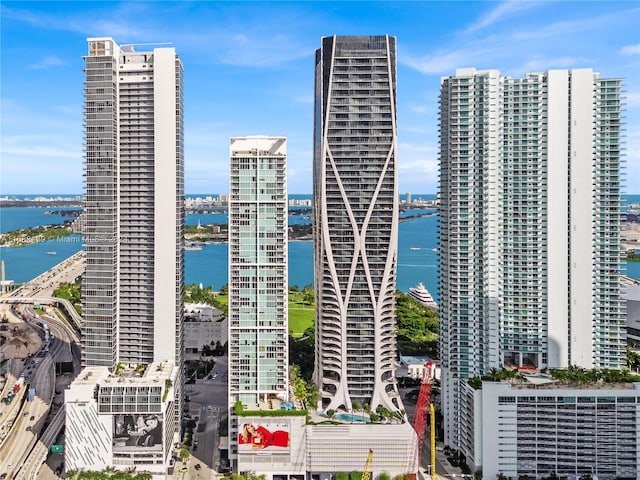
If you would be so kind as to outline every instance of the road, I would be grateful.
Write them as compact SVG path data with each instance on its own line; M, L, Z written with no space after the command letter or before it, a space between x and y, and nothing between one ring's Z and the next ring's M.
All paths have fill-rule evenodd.
M0 450L0 474L7 474L7 478L12 478L26 458L28 453L35 444L39 433L43 428L50 404L53 391L53 362L50 356L45 356L37 366L27 361L24 372L31 372L30 385L35 386L37 394L32 401L27 401L25 397L26 388L22 388L8 407L8 421L12 423Z
M0 403L0 442L0 475L8 479L36 478L40 479L57 478L49 468L41 468L50 446L64 424L63 410L59 413L63 403L62 392L56 388L55 362L71 361L77 373L80 363L79 350L71 348L79 341L76 331L59 318L55 311L50 310L50 315L39 316L33 309L34 302L55 304L59 301L51 298L54 289L62 282L74 282L84 271L84 252L79 252L21 287L11 292L3 298L3 302L13 306L3 305L3 313L6 317L8 330L3 333L24 341L24 351L13 348L14 354L20 353L23 358L13 358L2 393L3 399L21 374L28 385L36 390L32 401L25 400L27 389L23 387L10 404ZM76 313L71 305L66 305L72 315ZM4 353L9 352L4 345ZM76 314L76 322L80 317Z
M436 446L436 472L439 477L455 478L457 477L462 478L462 472L459 468L451 466L443 452L441 443ZM427 473L431 471L430 436L430 428L428 424L425 436L423 447L420 457L420 468ZM400 393L403 399L403 403L409 419L413 422L416 404L406 400L404 395L418 387L411 387L409 388L400 388ZM437 402L437 398L432 398L432 400Z
M188 409L188 416L197 420L197 427L194 433L194 444L197 440L197 447L192 450L187 472L177 472L172 476L166 478L190 480L212 480L218 478L218 469L220 465L219 448L220 437L218 431L218 425L221 419L227 416L228 395L227 390L227 357L213 357L216 363L213 369L206 378L197 380L195 384L189 384L185 386L185 393L189 396ZM200 465L200 470L196 469L196 465ZM177 465L182 465L179 461Z
M9 293L8 297L51 297L54 290L63 282L73 283L79 277L84 273L86 258L84 251L80 251L67 259L58 264L24 285Z

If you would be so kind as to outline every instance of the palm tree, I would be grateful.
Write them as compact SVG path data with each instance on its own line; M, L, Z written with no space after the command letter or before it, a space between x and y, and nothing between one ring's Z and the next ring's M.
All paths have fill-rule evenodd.
M188 448L187 447L183 447L180 451L179 456L183 463L187 463L186 462L189 458L191 454Z

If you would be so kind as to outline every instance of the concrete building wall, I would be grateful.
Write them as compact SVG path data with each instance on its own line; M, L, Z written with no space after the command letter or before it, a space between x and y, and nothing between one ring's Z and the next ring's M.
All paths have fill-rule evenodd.
M627 304L627 329L629 346L637 351L640 347L640 285L630 285L625 288L624 293Z
M99 415L94 395L96 387L96 382L100 382L107 378L109 374L107 367L92 367L83 370L77 378L65 392L65 461L65 470L100 470L112 466L112 423L110 417Z
M569 116L568 70L549 71L548 80L547 122L549 126L548 130L547 165L547 202L554 207L548 211L547 232L548 243L555 248L546 248L548 271L548 323L548 365L553 368L567 367L569 362L568 339L569 304L567 300L569 296L569 232L567 226L569 211L567 190L569 166L568 143Z
M372 478L376 478L381 472L387 472L392 476L415 472L415 447L417 440L415 432L409 423L390 425L359 425L355 424L335 425L313 425L307 426L306 446L308 458L307 469L311 475L317 474L322 479L327 478L327 473L362 471L370 449L374 450L372 465Z
M183 133L177 125L182 125L182 66L176 55L175 48L154 49L154 68L153 75L154 97L154 169L155 173L154 186L154 329L153 341L154 345L153 362L180 359L183 353L181 348L182 324L182 294L184 274L184 190Z
M483 478L494 478L501 473L514 479L526 475L530 478L546 478L552 473L575 480L585 474L601 480L612 480L618 478L640 478L640 449L637 443L640 425L640 404L637 400L640 390L640 383L607 385L605 389L597 386L572 387L565 385L546 385L524 387L503 382L483 382L481 391L483 444L482 468Z
M569 111L564 122L570 124L569 152L570 200L569 234L570 238L570 301L569 305L570 337L570 363L589 369L594 364L593 333L595 324L593 316L593 301L594 263L593 259L594 241L593 235L594 223L593 209L597 208L593 201L595 159L593 154L594 126L594 83L593 72L589 69L571 70L570 83Z
M227 342L228 336L228 322L225 318L224 320L212 322L202 321L190 321L184 323L184 343L185 351L190 352L194 349L201 351L204 345L215 346L218 341L222 346Z

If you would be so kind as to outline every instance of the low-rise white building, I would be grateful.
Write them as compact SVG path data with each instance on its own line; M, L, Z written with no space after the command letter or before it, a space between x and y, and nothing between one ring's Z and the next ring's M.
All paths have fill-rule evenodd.
M85 470L98 471L111 467L122 470L136 469L156 474L165 474L170 464L173 445L179 440L178 435L175 391L174 387L179 381L179 369L172 362L154 362L141 371L130 369L111 375L107 367L86 367L65 392L66 433L65 438L65 469L70 470Z
M330 480L335 477L336 472L362 471L370 449L374 451L371 466L372 478L378 478L381 473L386 472L392 477L416 472L417 464L417 435L409 422L393 424L369 424L347 423L340 425L307 425L306 430L307 472L312 480Z
M396 372L396 377L407 376L414 379L422 379L427 371L427 363L432 360L426 356L400 356L400 364ZM440 380L441 368L436 365L433 372L435 380Z
M629 285L624 288L624 293L623 295L626 300L627 318L627 340L630 347L635 350L640 349L640 285Z
M464 425L467 464L471 467L482 470L483 478L494 478L501 474L511 479L523 478L536 479L545 478L553 474L569 480L576 480L585 474L599 480L612 480L617 478L640 479L640 445L638 441L640 430L640 383L591 384L585 386L555 382L538 375L531 377L531 382L494 382L482 381L482 389L474 389L467 382L461 383L467 401L460 410L469 414L460 419Z
M218 341L222 346L228 341L228 323L221 311L207 304L185 304L184 309L185 322L184 325L184 347L186 353L199 353L204 345L214 346Z
M275 398L253 405L246 405L250 410L240 415L234 415L232 421L237 424L236 458L238 471L252 471L266 476L267 480L332 480L338 472L363 471L369 451L373 450L371 469L374 479L384 472L394 476L417 472L417 437L410 423L400 421L396 418L382 423L363 423L369 417L362 412L336 413L331 420L317 412L308 412L309 418L307 423L307 411L298 409L300 402L281 402Z

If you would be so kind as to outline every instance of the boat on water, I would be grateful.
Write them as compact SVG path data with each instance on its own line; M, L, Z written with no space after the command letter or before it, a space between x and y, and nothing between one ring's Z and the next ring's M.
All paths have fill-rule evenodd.
M422 304L428 307L436 309L439 308L437 304L430 293L424 286L421 282L415 287L411 287L408 292L408 295L415 299Z
M47 251L46 254L51 255L55 255L58 254L54 251Z
M419 247L410 247L410 250L415 251L419 251L422 249Z
M185 251L200 251L202 250L202 246L194 243L195 244L186 244L185 247Z

